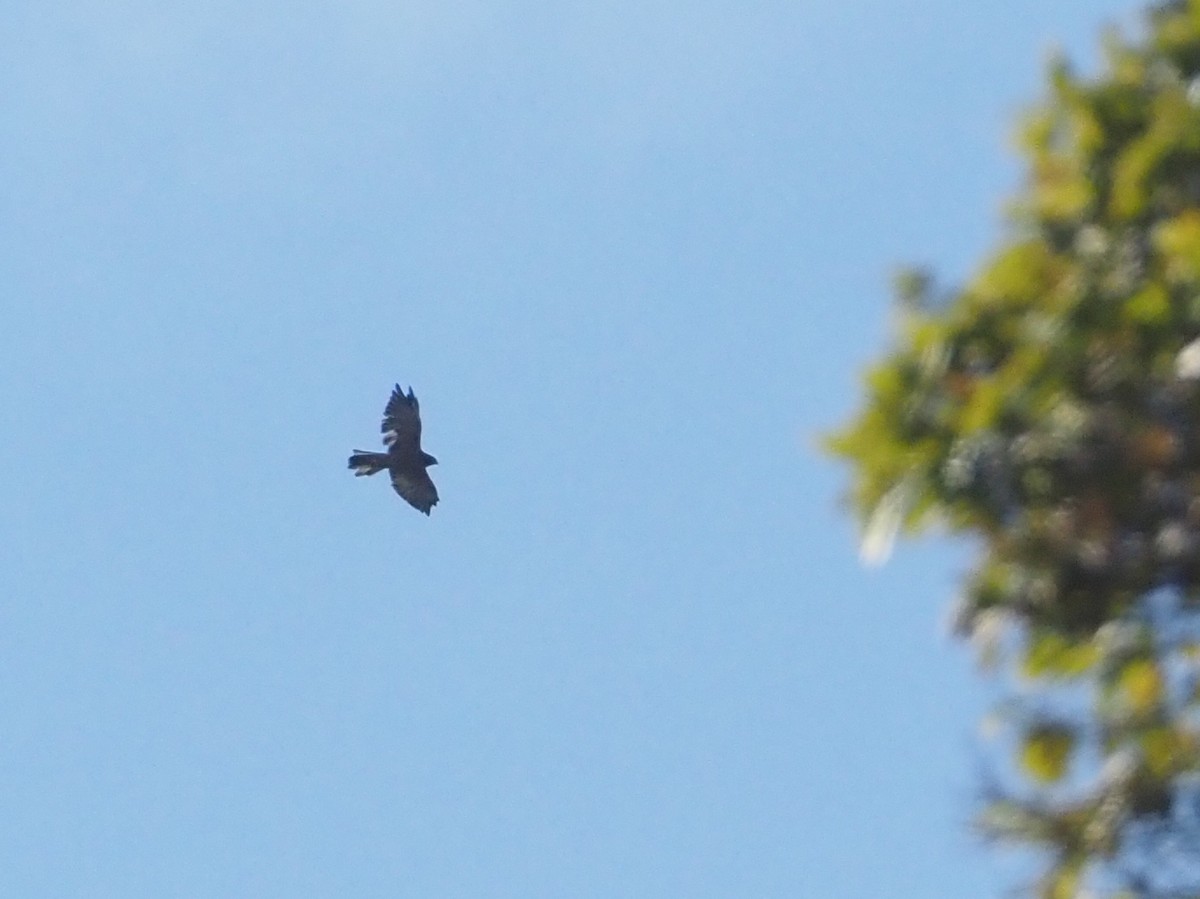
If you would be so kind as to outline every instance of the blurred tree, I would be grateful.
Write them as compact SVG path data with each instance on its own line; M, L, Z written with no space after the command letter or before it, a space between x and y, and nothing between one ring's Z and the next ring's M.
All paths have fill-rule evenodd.
M865 407L828 445L854 467L850 499L864 526L863 557L874 562L885 558L897 533L935 524L979 538L979 552L953 614L955 632L971 640L1006 687L990 718L1000 748L986 783L978 824L988 837L1034 849L1044 862L1037 896L1200 897L1200 0L1178 0L1148 9L1144 34L1135 41L1108 33L1103 75L1081 78L1061 59L1050 64L1048 98L1021 123L1019 145L1028 167L1025 184L1010 208L1004 243L965 286L943 290L927 272L908 271L898 279L899 333L895 349L867 374Z

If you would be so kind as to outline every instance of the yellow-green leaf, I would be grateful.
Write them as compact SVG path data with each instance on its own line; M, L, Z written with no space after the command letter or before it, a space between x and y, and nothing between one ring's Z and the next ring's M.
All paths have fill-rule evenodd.
M1159 778L1165 778L1174 772L1181 744L1174 731L1167 727L1155 727L1142 734L1141 742L1146 768L1150 773Z
M1074 733L1061 725L1044 725L1036 728L1026 735L1021 754L1022 767L1035 780L1042 783L1049 783L1057 781L1065 774L1074 744Z
M1045 899L1077 899L1079 894L1080 866L1076 861L1065 862L1051 872L1045 882L1041 892Z
M1047 219L1054 221L1065 221L1081 218L1091 204L1095 196L1095 190L1090 181L1080 176L1065 176L1046 180L1034 188L1034 206L1038 214Z
M1131 710L1139 714L1146 714L1154 710L1162 700L1164 689L1163 678L1156 663L1152 660L1143 658L1130 661L1120 672L1117 682L1118 689Z
M1194 278L1200 275L1200 213L1192 208L1175 217L1162 223L1154 233L1154 242L1159 251L1166 257L1169 276L1177 279Z
M1028 644L1022 666L1023 673L1030 678L1048 677L1071 678L1085 674L1098 660L1098 652L1091 642L1072 642L1056 631L1045 631L1034 635Z
M1124 309L1129 319L1139 324L1155 326L1164 324L1170 313L1170 301L1166 290L1158 283L1150 282L1126 301Z

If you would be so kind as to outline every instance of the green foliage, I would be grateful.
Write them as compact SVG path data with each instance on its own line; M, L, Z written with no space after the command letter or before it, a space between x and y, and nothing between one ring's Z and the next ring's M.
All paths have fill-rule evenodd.
M1034 727L1024 734L1024 744L1022 748L1022 764L1027 774L1034 780L1044 784L1059 781L1065 774L1075 742L1075 734L1070 727L1057 724L1048 724Z
M1020 125L1017 144L1027 163L1024 187L1011 203L1006 239L968 282L953 291L936 290L930 274L914 269L897 276L895 288L903 315L894 350L866 373L864 408L827 445L854 470L849 500L865 529L864 556L882 559L895 533L934 525L980 537L980 551L957 611L955 628L992 660L1000 653L1023 687L1016 701L1043 707L1087 696L1071 714L1005 714L1018 750L1012 785L990 797L979 819L985 833L1042 850L1050 861L1038 894L1075 897L1087 884L1107 884L1109 895L1200 894L1200 831L1179 837L1185 805L1200 805L1194 784L1200 769L1200 660L1188 634L1200 614L1200 0L1176 1L1150 9L1146 37L1138 45L1107 35L1105 71L1093 80L1077 76L1063 59L1051 63L1048 96ZM1191 851L1191 881L1161 860Z

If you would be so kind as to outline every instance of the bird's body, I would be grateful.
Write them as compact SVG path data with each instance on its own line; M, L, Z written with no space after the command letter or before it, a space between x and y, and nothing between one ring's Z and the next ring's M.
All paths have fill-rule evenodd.
M381 430L387 451L383 453L354 450L348 461L348 466L358 476L367 476L388 469L394 490L412 506L427 515L439 499L436 488L426 472L427 467L437 464L437 459L420 448L421 424L418 401L410 387L406 395L397 383L385 409Z

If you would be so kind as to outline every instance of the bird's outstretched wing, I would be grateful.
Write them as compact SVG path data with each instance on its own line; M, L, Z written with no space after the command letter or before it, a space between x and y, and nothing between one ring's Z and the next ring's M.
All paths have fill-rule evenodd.
M384 444L393 452L404 454L412 454L419 453L420 446L421 426L418 401L410 386L407 396L397 383L385 409L381 429Z
M412 506L428 516L432 507L437 504L439 498L436 488L423 466L394 466L389 469L392 485L395 491Z

